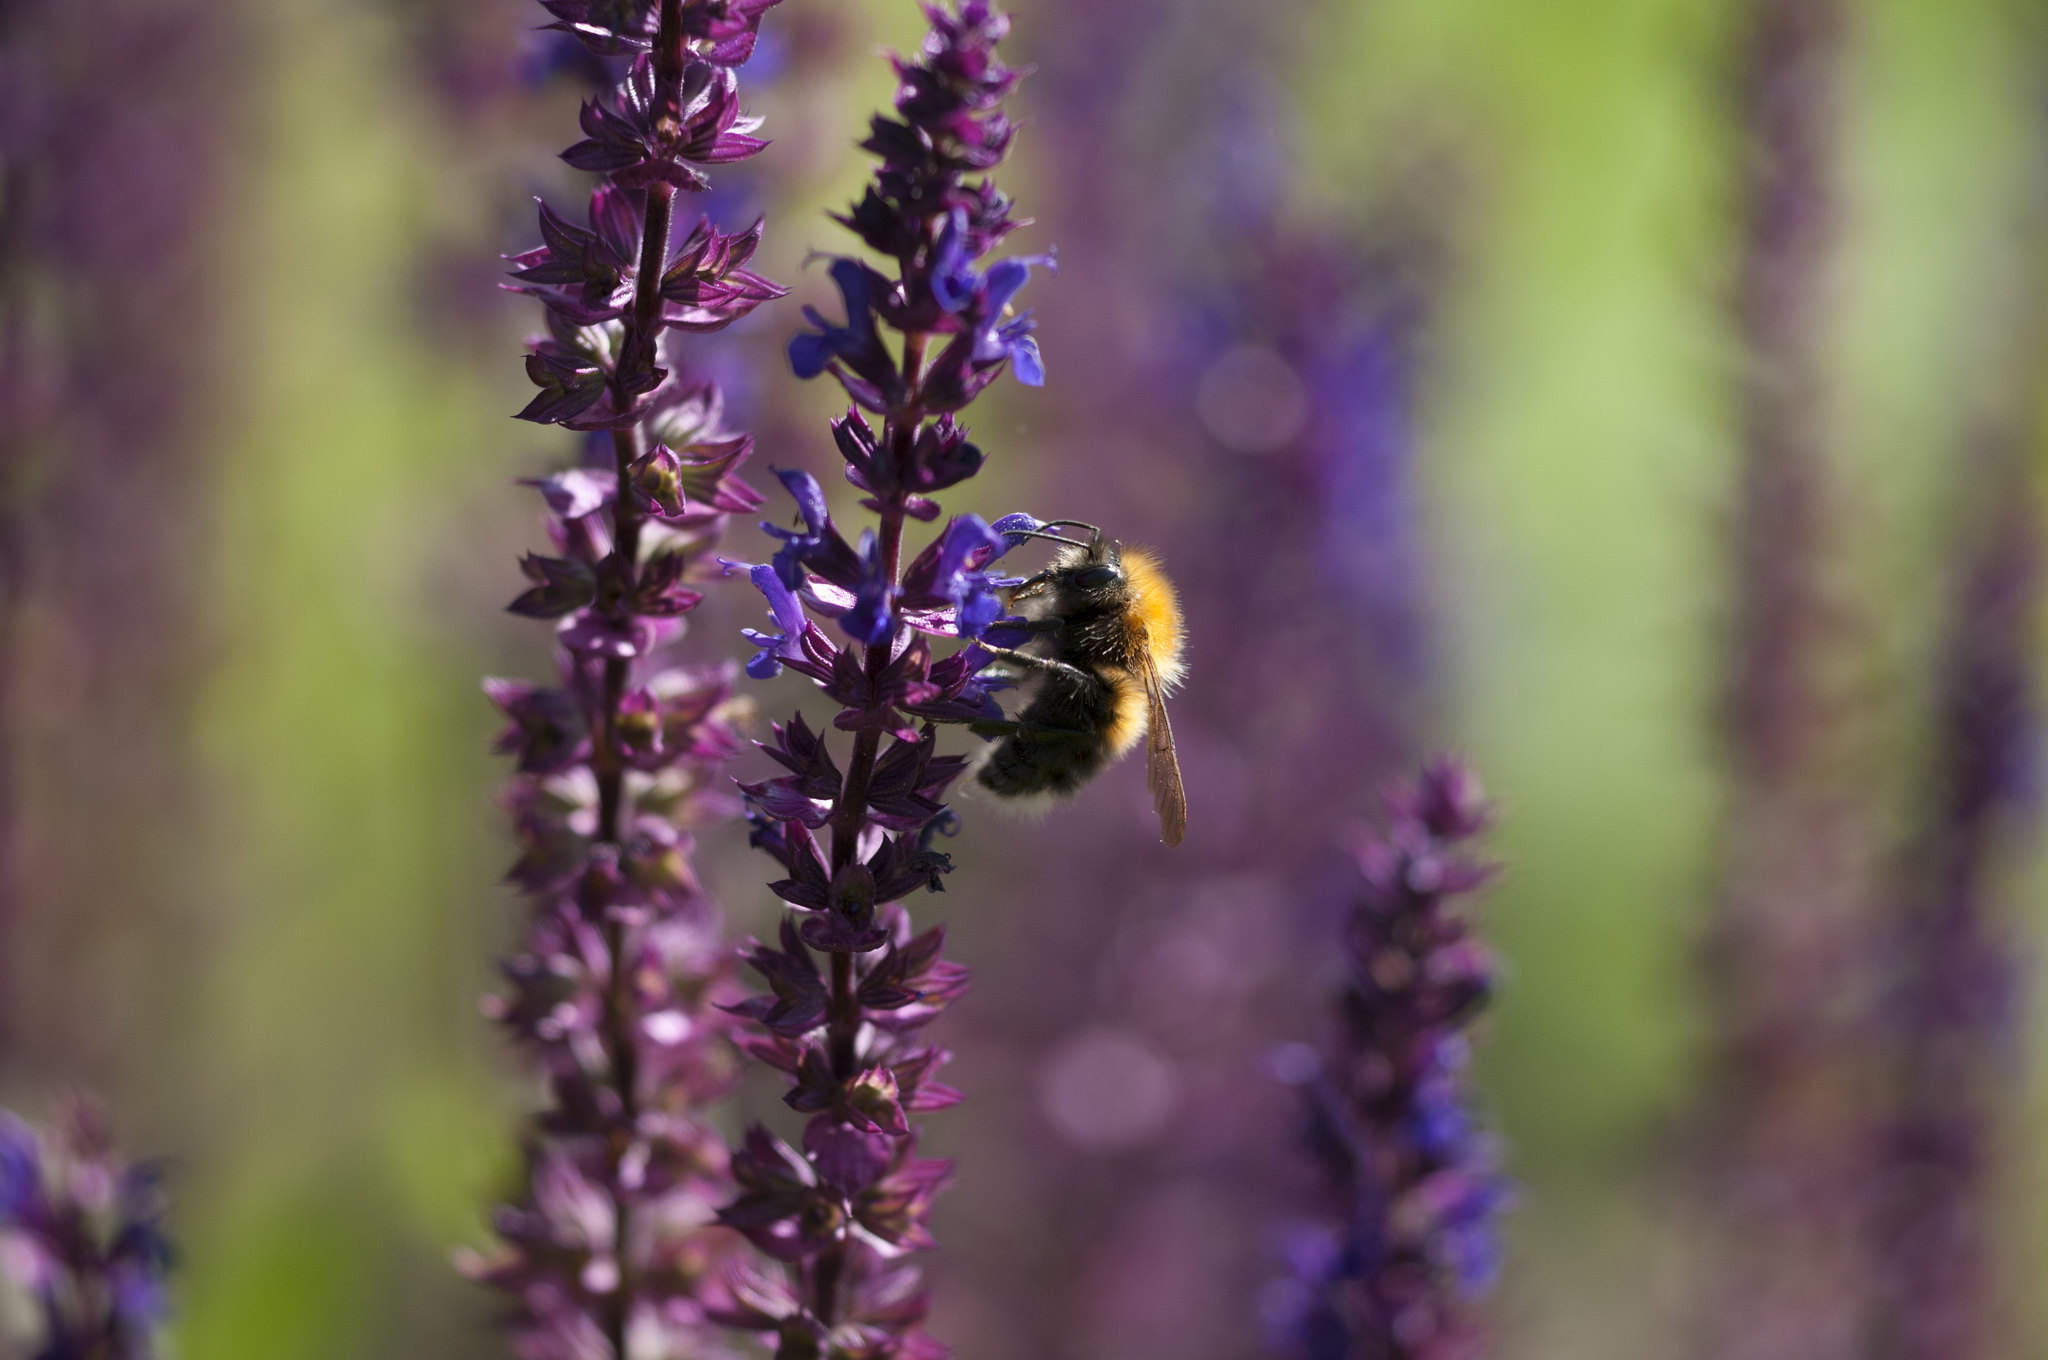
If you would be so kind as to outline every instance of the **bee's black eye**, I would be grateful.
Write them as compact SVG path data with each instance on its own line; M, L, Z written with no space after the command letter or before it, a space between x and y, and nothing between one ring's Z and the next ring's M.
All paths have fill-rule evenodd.
M1085 590L1101 589L1120 583L1124 576L1120 568L1112 563L1087 567L1077 571L1072 578L1073 585L1077 588Z

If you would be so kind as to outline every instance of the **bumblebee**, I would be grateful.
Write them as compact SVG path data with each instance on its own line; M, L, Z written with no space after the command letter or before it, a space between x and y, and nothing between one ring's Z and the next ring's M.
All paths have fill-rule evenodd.
M1165 845L1179 845L1186 830L1186 801L1164 697L1182 679L1183 620L1175 591L1151 553L1104 539L1099 529L1072 521L1056 521L1035 534L1063 545L1053 565L1009 590L1007 603L1032 637L1017 649L988 646L1022 680L1031 681L1030 698L1011 722L977 724L975 730L1000 739L979 767L978 782L999 796L1068 795L1145 738L1148 780ZM1065 527L1090 533L1086 544L1050 531Z

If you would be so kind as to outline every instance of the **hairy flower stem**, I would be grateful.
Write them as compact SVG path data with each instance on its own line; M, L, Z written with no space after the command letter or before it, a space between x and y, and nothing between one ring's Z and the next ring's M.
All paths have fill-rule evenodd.
M605 924L605 937L611 972L606 992L605 1033L626 1130L638 1122L637 1075L631 1031L635 1015L631 993L633 962L629 955L625 922L615 916ZM621 657L606 661L601 731L592 734L598 754L599 814L597 840L615 846L620 844L619 826L624 774L617 735L618 716L629 674L629 663ZM630 1253L620 1253L620 1280L604 1319L607 1337L618 1360L627 1360L627 1333L634 1290ZM630 573L638 558L639 519L626 496L617 501L614 550ZM637 429L615 431L613 439L619 485L626 485L630 464L638 455ZM662 212L650 211L644 258L653 257L658 271L668 228L665 194ZM630 1241L632 1204L625 1196L614 1199L614 1240L622 1244ZM630 1134L623 1132L613 1140L612 1157L616 1166L629 1154ZM627 343L636 343L639 331L637 324Z
M858 734L832 820L831 868L835 875L857 861L859 837L880 744L880 732L870 728ZM844 1082L858 1075L857 1039L863 1016L857 996L853 953L835 950L830 956L830 993L827 1012L827 1050L833 1075ZM889 414L884 436L901 459L907 459L920 418L924 336L918 332L905 337L902 370L908 397L898 410ZM880 514L880 543L884 577L893 588L900 578L904 508L892 499ZM819 1318L829 1326L836 1320L836 1297L844 1250L836 1245L821 1255L815 1277L814 1308ZM879 686L891 657L891 641L866 646L863 659L870 681Z
M660 290L672 224L674 189L664 183L649 187L632 312L621 352L642 355L650 366L659 332ZM625 658L613 658L606 663L604 725L598 770L600 799L598 840L617 845L623 771L615 738L617 715L630 670ZM670 112L678 106L682 81L681 0L662 0L655 56L658 107ZM630 496L619 495L614 522L614 552L627 569L628 590L638 561L641 513ZM630 477L630 466L644 451L638 425L613 432L617 484L624 489ZM611 382L619 409L628 409L632 399L615 368ZM624 966L614 953L614 970L623 975ZM615 947L618 927L613 925Z
M639 1120L632 989L634 966L625 922L615 914L604 929L611 970L606 1000L605 1033L612 1057L614 1082L624 1118L612 1149L615 1166L629 1156L632 1130ZM660 289L672 223L674 189L664 183L649 186L633 306L622 346L622 355L638 355L650 367L659 333ZM599 798L598 841L619 847L624 774L617 724L631 669L627 659L615 656L605 663L602 729L595 734ZM613 1356L629 1360L628 1333L637 1284L630 1249L633 1204L628 1196L614 1198L614 1241L619 1244L619 1280L603 1321ZM681 0L661 0L659 31L654 45L657 104L671 120L679 102L683 77ZM636 584L642 514L631 496L621 493L615 502L614 548L629 594ZM629 485L632 464L644 451L640 426L613 431L614 464L620 489ZM619 409L627 409L633 400L615 368L610 380Z

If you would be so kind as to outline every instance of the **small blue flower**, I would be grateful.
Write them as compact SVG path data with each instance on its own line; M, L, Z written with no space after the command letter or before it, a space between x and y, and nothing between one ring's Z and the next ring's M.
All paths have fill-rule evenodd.
M812 307L803 308L805 319L818 328L818 333L798 334L789 341L788 353L793 370L798 378L811 379L824 372L832 359L857 357L879 345L872 313L873 293L868 273L856 261L842 258L833 262L829 273L843 296L849 321L846 326L834 326Z
M957 207L951 213L933 250L931 288L934 299L950 314L970 314L977 318L972 357L976 363L989 363L1008 357L1017 380L1031 386L1042 386L1045 379L1042 357L1032 333L1035 326L1028 311L1005 322L1004 311L1028 279L1031 265L1041 265L1056 272L1056 258L1051 254L1000 261L983 273L974 269L968 243L966 211Z
M771 469L794 498L807 532L790 531L764 521L760 528L784 543L774 556L773 565L783 584L793 591L804 585L803 558L808 553L815 553L824 547L828 534L834 533L821 486L810 474L797 470Z
M788 530L764 521L760 525L766 533L783 541L783 546L774 556L773 565L784 585L793 591L804 589L806 568L824 578L851 591L856 588L863 569L859 559L832 522L821 485L809 474L798 470L773 469L793 498L806 528L802 531Z
M852 638L867 645L879 644L893 633L896 622L892 606L901 589L890 581L881 553L878 539L871 529L862 533L858 551L862 571L854 588L855 602L840 618L840 625Z
M955 635L968 639L980 638L1004 613L998 591L1012 581L992 577L986 569L1025 538L1015 530L1038 525L1029 515L1011 515L997 522L1011 532L1005 532L970 514L956 517L904 573L902 601L905 610L951 610Z
M1043 386L1045 374L1039 348L1032 334L1036 324L1028 310L1003 323L1001 319L1010 300L1028 280L1030 263L1042 263L1054 267L1050 256L1002 261L989 270L985 283L985 294L980 326L975 337L973 357L977 363L985 363L1008 357L1017 380L1029 386Z
M1027 314L1002 328L996 334L996 341L1009 359L1013 374L1020 383L1034 387L1043 387L1046 377L1041 352L1036 341L1029 333L1033 324Z
M1459 1294L1466 1299L1476 1299L1486 1294L1498 1282L1504 1253L1499 1214L1514 1200L1512 1185L1505 1177L1494 1175L1477 1181L1446 1215L1441 1248L1456 1278Z
M1001 603L984 568L1009 548L1008 540L974 515L956 518L943 536L939 564L939 583L955 606L956 634L963 638L978 638L1003 612Z
M1005 537L1005 553L1027 541L1026 535L1044 530L1044 523L1025 512L1015 512L1000 518L989 527Z
M18 1225L32 1218L39 1212L42 1199L42 1176L40 1144L33 1130L12 1115L0 1111L0 1225Z
M749 579L768 601L771 615L781 633L769 634L751 629L742 630L744 636L760 650L746 663L745 670L753 678L766 680L780 674L785 661L804 661L801 642L807 623L801 604L781 579L776 566L756 565L749 568Z
M980 276L974 269L966 233L967 216L964 209L955 208L949 216L933 252L931 260L931 292L943 309L956 315L965 310L979 288Z
M1448 1036L1438 1040L1416 1080L1409 1121L1409 1134L1419 1151L1426 1156L1446 1161L1462 1161L1474 1133L1473 1121L1463 1090L1462 1074L1468 1062L1469 1045L1459 1036Z
M140 1332L161 1324L169 1318L170 1298L167 1286L153 1263L131 1260L111 1262L108 1268L110 1301L114 1312L124 1327Z

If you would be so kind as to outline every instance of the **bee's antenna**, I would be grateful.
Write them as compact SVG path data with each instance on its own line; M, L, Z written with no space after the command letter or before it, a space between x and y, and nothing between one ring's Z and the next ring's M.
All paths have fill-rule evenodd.
M1005 537L1039 538L1069 546L1085 546L1077 541L1060 535L1039 530L1003 530Z
M1052 529L1066 527L1072 527L1086 530L1099 539L1101 531L1096 526L1084 522L1072 520L1061 520L1042 523L1039 527L1043 529Z

